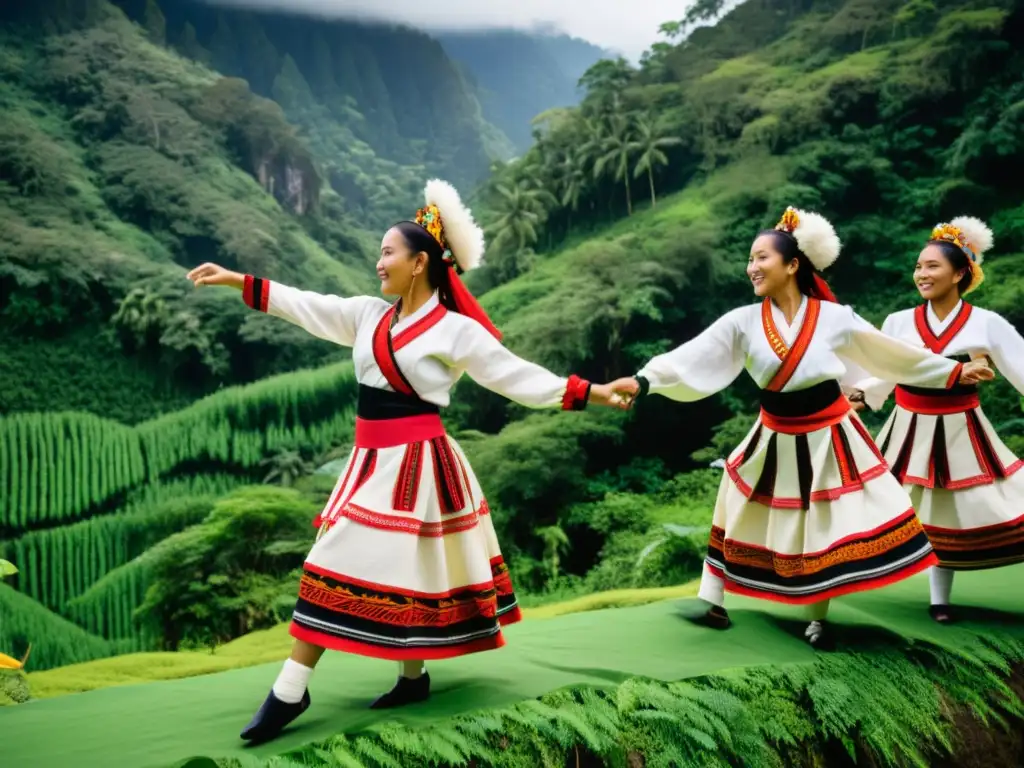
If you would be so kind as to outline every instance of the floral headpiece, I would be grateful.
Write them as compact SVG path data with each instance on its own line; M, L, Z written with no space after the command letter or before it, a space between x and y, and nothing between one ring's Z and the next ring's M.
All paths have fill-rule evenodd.
M445 251L445 259L454 266L458 272L468 271L479 265L484 251L484 234L473 218L471 211L463 204L457 191L445 181L434 179L426 184L424 191L426 205L417 211L414 221L425 229Z
M929 241L934 242L947 242L956 246L968 257L971 276L970 285L963 291L964 295L977 288L984 280L982 265L984 253L992 247L994 240L992 230L982 221L976 217L962 216L937 225L932 230Z
M436 205L430 204L418 210L414 222L422 226L447 252L448 248L444 238L444 227L440 212Z

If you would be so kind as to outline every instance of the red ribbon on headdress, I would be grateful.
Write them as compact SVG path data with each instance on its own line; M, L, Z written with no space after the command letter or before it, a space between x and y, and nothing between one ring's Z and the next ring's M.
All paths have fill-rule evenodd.
M812 276L812 289L811 296L818 299L835 303L838 303L838 301L827 283L820 274L814 272Z
M451 303L448 307L449 309L476 320L480 324L498 340L502 341L502 334L494 325L480 304L464 285L455 269L454 265L449 263L448 270L449 289L448 293Z

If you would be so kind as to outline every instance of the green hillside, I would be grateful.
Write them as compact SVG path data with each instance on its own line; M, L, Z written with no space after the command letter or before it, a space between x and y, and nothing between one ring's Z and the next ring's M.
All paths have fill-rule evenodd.
M32 645L27 672L61 676L63 666L142 651L217 653L230 643L277 643L317 514L350 447L355 385L347 353L246 308L231 292L192 291L182 274L206 259L328 293L373 293L375 241L392 217L406 215L426 174L440 173L475 191L473 209L488 230L487 265L467 277L514 351L557 370L604 381L630 372L752 296L742 269L752 236L791 203L832 217L846 248L829 277L840 298L874 321L917 300L909 270L932 224L959 213L985 217L997 236L976 301L1024 328L1024 165L1024 4L1019 0L770 0L732 5L698 2L633 69L626 61L599 61L583 75L585 96L577 107L549 110L534 123L540 139L516 161L488 167L510 147L486 119L474 84L434 38L408 30L260 14L179 0L45 0L0 8L0 555L21 569L1 589L0 653L19 657ZM680 630L667 605L565 619L571 641L550 657L536 651L559 633L515 627L535 674L505 696L469 698L474 707L504 707L552 691L540 671L573 688L534 702L422 731L351 721L371 734L329 738L340 726L325 713L308 735L281 742L306 765L385 765L414 753L446 766L486 761L496 728L510 731L505 756L516 765L619 765L635 752L652 764L698 765L712 752L722 765L921 765L956 748L951 731L998 712L1018 724L1020 655L1015 616L995 617L1012 628L993 641L985 616L941 639L925 613L926 587L918 580L882 594L858 595L840 609L847 624L872 618L897 632L857 654L800 668L765 666L750 677L725 672L771 640L801 656L757 656L766 665L805 660L808 650L788 624L757 617L757 633L719 637ZM621 590L670 589L699 575L719 471L708 466L733 447L752 421L755 389L743 378L727 392L692 407L653 397L631 412L536 413L462 381L444 418L481 477L517 591L530 608ZM2 710L0 727L63 713L152 713L164 690L183 693L167 711L204 734L174 759L219 752L226 718L244 718L265 689L268 669L251 668L208 678L88 694ZM1024 454L1020 396L1002 379L982 389L986 412L1008 444ZM962 599L1019 611L1005 570L966 579ZM95 764L115 762L107 734L77 726ZM628 629L643 612L653 645L638 667ZM495 653L494 676L474 690L500 691L517 673ZM378 680L376 667L337 660L340 679ZM765 709L778 712L779 742L760 725ZM342 686L331 695L348 717L356 695ZM193 703L212 692L221 720ZM124 756L152 750L152 744L124 741ZM622 684L607 696L583 687L596 682ZM668 686L623 682L634 674L659 678ZM412 725L467 711L444 707ZM409 73L443 85L442 100ZM96 665L118 680L120 659ZM124 656L124 668L157 657Z
M1024 754L1020 726L1024 719L1021 692L1024 630L1012 584L1022 576L1019 567L969 574L957 586L966 621L955 627L939 627L920 606L928 581L923 575L884 590L837 600L832 614L848 641L834 653L815 653L794 631L800 613L739 598L731 605L736 626L725 634L696 627L683 619L699 609L692 601L662 601L641 607L578 613L549 620L527 620L508 629L509 646L493 653L472 655L433 665L434 691L430 701L385 714L365 707L393 672L393 665L344 654L327 654L311 683L312 708L274 742L251 748L236 739L279 667L279 662L218 673L237 650L195 659L195 677L109 688L0 709L6 756L16 764L101 766L227 768L312 765L323 768L487 765L494 768L639 765L690 768L872 765L881 768L1018 765ZM138 657L136 668L159 680L163 671L158 657ZM89 671L71 668L43 674L87 681ZM45 737L59 721L63 738Z
M509 155L508 141L482 118L476 96L438 42L414 30L262 15L182 1L16 0L0 9L0 110L0 297L0 411L85 410L131 424L182 406L222 385L248 382L278 372L341 359L348 353L247 313L234 296L194 294L183 276L188 268L208 260L341 294L373 291L372 266L381 227L415 210L425 177L442 174L468 189L486 174L493 159ZM412 64L435 87L429 93L412 85L406 75Z

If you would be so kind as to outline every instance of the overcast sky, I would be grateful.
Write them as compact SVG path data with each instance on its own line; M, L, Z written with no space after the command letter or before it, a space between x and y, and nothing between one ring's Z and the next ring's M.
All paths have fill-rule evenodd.
M514 28L526 30L550 26L608 49L620 52L634 60L658 38L658 27L665 21L682 19L690 2L685 0L454 0L308 0L207 0L222 5L288 9L345 18L360 18L405 24L427 30L459 30L493 28Z

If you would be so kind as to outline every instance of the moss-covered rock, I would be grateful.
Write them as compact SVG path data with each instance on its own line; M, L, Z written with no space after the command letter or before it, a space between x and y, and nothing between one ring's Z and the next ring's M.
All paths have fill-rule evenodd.
M5 670L0 670L0 706L25 703L31 699L30 689L26 676L22 670Z

